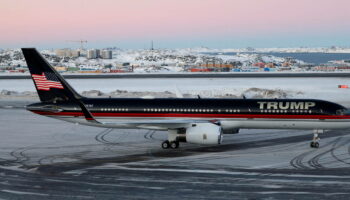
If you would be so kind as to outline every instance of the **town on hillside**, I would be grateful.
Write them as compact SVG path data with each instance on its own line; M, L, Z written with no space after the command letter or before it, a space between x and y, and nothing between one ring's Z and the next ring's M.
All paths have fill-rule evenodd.
M198 72L311 72L329 72L350 71L350 59L330 60L324 63L314 63L299 59L292 56L286 56L282 53L297 54L308 54L311 56L321 56L328 53L350 55L350 50L338 47L315 49L307 48L297 49L257 49L250 48L240 49L210 49L202 47L190 49L154 49L124 50L114 47L113 48L95 49L70 49L70 48L46 50L40 50L46 59L61 73L167 73ZM0 73L6 74L29 73L20 49L7 49L5 50L0 50Z

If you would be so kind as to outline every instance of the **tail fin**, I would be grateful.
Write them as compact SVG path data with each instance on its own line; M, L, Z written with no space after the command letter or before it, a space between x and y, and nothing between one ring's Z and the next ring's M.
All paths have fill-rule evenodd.
M26 61L37 91L40 99L43 102L68 101L73 100L80 99L81 97L63 78L40 54L35 48L21 48Z

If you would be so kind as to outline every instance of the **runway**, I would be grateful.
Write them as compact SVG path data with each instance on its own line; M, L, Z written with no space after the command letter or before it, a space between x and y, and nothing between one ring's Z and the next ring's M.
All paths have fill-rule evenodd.
M310 130L242 130L239 134L225 135L223 144L219 146L204 146L181 143L180 150L161 150L160 143L167 138L167 132L143 130L125 130L90 127L72 124L33 114L21 108L0 108L0 199L148 199L316 199L348 199L350 192L350 130L329 131L321 136L321 148L312 150L309 146L312 135Z

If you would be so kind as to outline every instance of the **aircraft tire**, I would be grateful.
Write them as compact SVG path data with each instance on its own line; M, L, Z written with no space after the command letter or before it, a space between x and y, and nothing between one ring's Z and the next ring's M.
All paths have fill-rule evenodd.
M311 148L315 148L315 142L311 142L310 145Z
M170 142L170 147L173 149L177 149L179 146L179 142L177 141L172 141L174 142Z
M319 143L317 142L311 142L310 145L311 148L319 148Z
M161 145L163 149L168 149L170 146L170 144L168 140L164 141Z

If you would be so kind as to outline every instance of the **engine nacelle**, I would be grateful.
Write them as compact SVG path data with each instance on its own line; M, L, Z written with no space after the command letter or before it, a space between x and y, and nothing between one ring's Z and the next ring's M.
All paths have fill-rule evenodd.
M201 123L197 124L192 124L192 126L186 129L186 140L188 143L201 144L221 144L222 140L222 130L221 126L209 123Z

